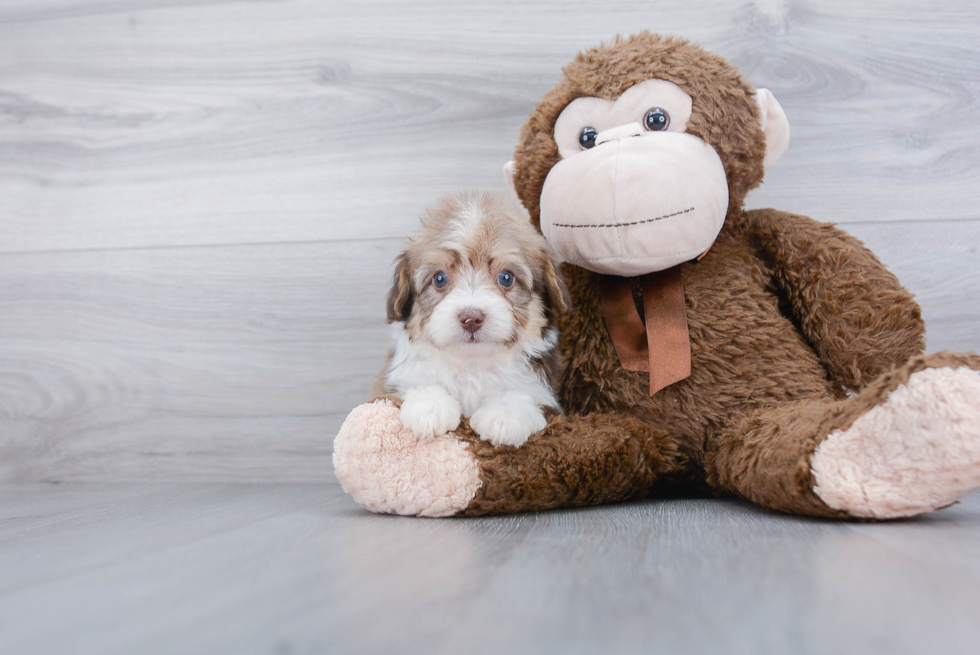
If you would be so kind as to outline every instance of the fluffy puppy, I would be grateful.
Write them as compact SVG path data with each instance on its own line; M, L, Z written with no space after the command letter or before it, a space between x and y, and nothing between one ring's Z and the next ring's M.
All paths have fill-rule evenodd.
M545 241L516 206L504 198L492 193L471 192L440 197L421 217L422 228L399 257L387 301L387 317L392 326L392 345L375 389L376 395L391 394L402 398L401 421L418 436L441 435L456 428L464 415L481 438L494 444L520 445L547 424L542 407L560 411L552 388L558 368L556 313L566 310L567 292Z

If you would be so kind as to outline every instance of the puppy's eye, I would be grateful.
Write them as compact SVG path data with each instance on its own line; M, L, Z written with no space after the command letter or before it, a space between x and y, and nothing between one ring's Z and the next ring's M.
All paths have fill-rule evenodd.
M515 281L513 273L507 270L504 270L498 275L497 282L499 284L503 287L508 288L512 287Z
M592 127L586 127L581 130L579 137L579 144L582 149L591 149L595 144L595 140L598 132Z
M441 289L447 286L449 282L449 278L447 274L443 271L439 271L433 275L432 282L434 287Z
M663 131L667 129L670 121L668 113L662 108L656 107L647 111L643 120L643 124L646 130L651 131Z

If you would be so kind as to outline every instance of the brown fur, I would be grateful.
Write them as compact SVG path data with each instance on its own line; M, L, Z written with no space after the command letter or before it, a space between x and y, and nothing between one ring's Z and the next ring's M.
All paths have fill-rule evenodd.
M845 429L921 367L966 366L980 370L980 356L941 354L922 357L924 325L914 299L858 240L828 224L774 210L743 211L744 195L762 180L765 147L752 87L724 60L680 39L663 38L646 32L583 52L564 69L565 77L543 98L523 128L516 152L516 192L538 226L540 192L550 168L560 159L552 132L557 115L576 97L595 96L611 100L638 82L655 77L674 82L693 97L693 112L687 130L716 148L728 175L730 201L726 223L713 248L701 262L683 265L692 353L692 376L650 397L647 374L622 370L606 329L597 292L598 275L578 267L563 266L574 309L559 319L564 367L560 375L560 400L570 416L553 418L546 429L519 449L491 446L460 430L479 460L483 485L464 514L475 515L615 502L679 488L711 488L715 493L739 495L770 508L793 513L841 517L814 494L809 461L817 445L832 429Z
M457 435L466 441L480 460L483 485L463 514L470 516L606 504L644 497L659 475L684 467L683 456L678 450L676 441L663 431L633 419L607 414L595 414L582 417L552 417L547 427L518 449L506 446L494 446L478 438L465 424L457 430Z

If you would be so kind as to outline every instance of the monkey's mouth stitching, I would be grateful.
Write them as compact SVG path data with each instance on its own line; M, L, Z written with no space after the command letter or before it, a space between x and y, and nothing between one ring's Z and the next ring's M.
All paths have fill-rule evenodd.
M578 228L612 228L636 225L658 221L693 211L696 207L692 207L687 209L658 217L636 221L607 224L586 224L576 225L570 224L554 223L555 227Z

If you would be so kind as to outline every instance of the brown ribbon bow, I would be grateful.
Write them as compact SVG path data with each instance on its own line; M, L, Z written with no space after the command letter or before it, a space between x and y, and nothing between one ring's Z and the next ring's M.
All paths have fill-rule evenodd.
M602 275L600 279L600 294L603 312L609 333L623 367L628 370L650 372L650 396L664 388L691 375L691 353L681 265L635 278ZM643 298L644 322L639 315L633 293L634 280L638 282Z

